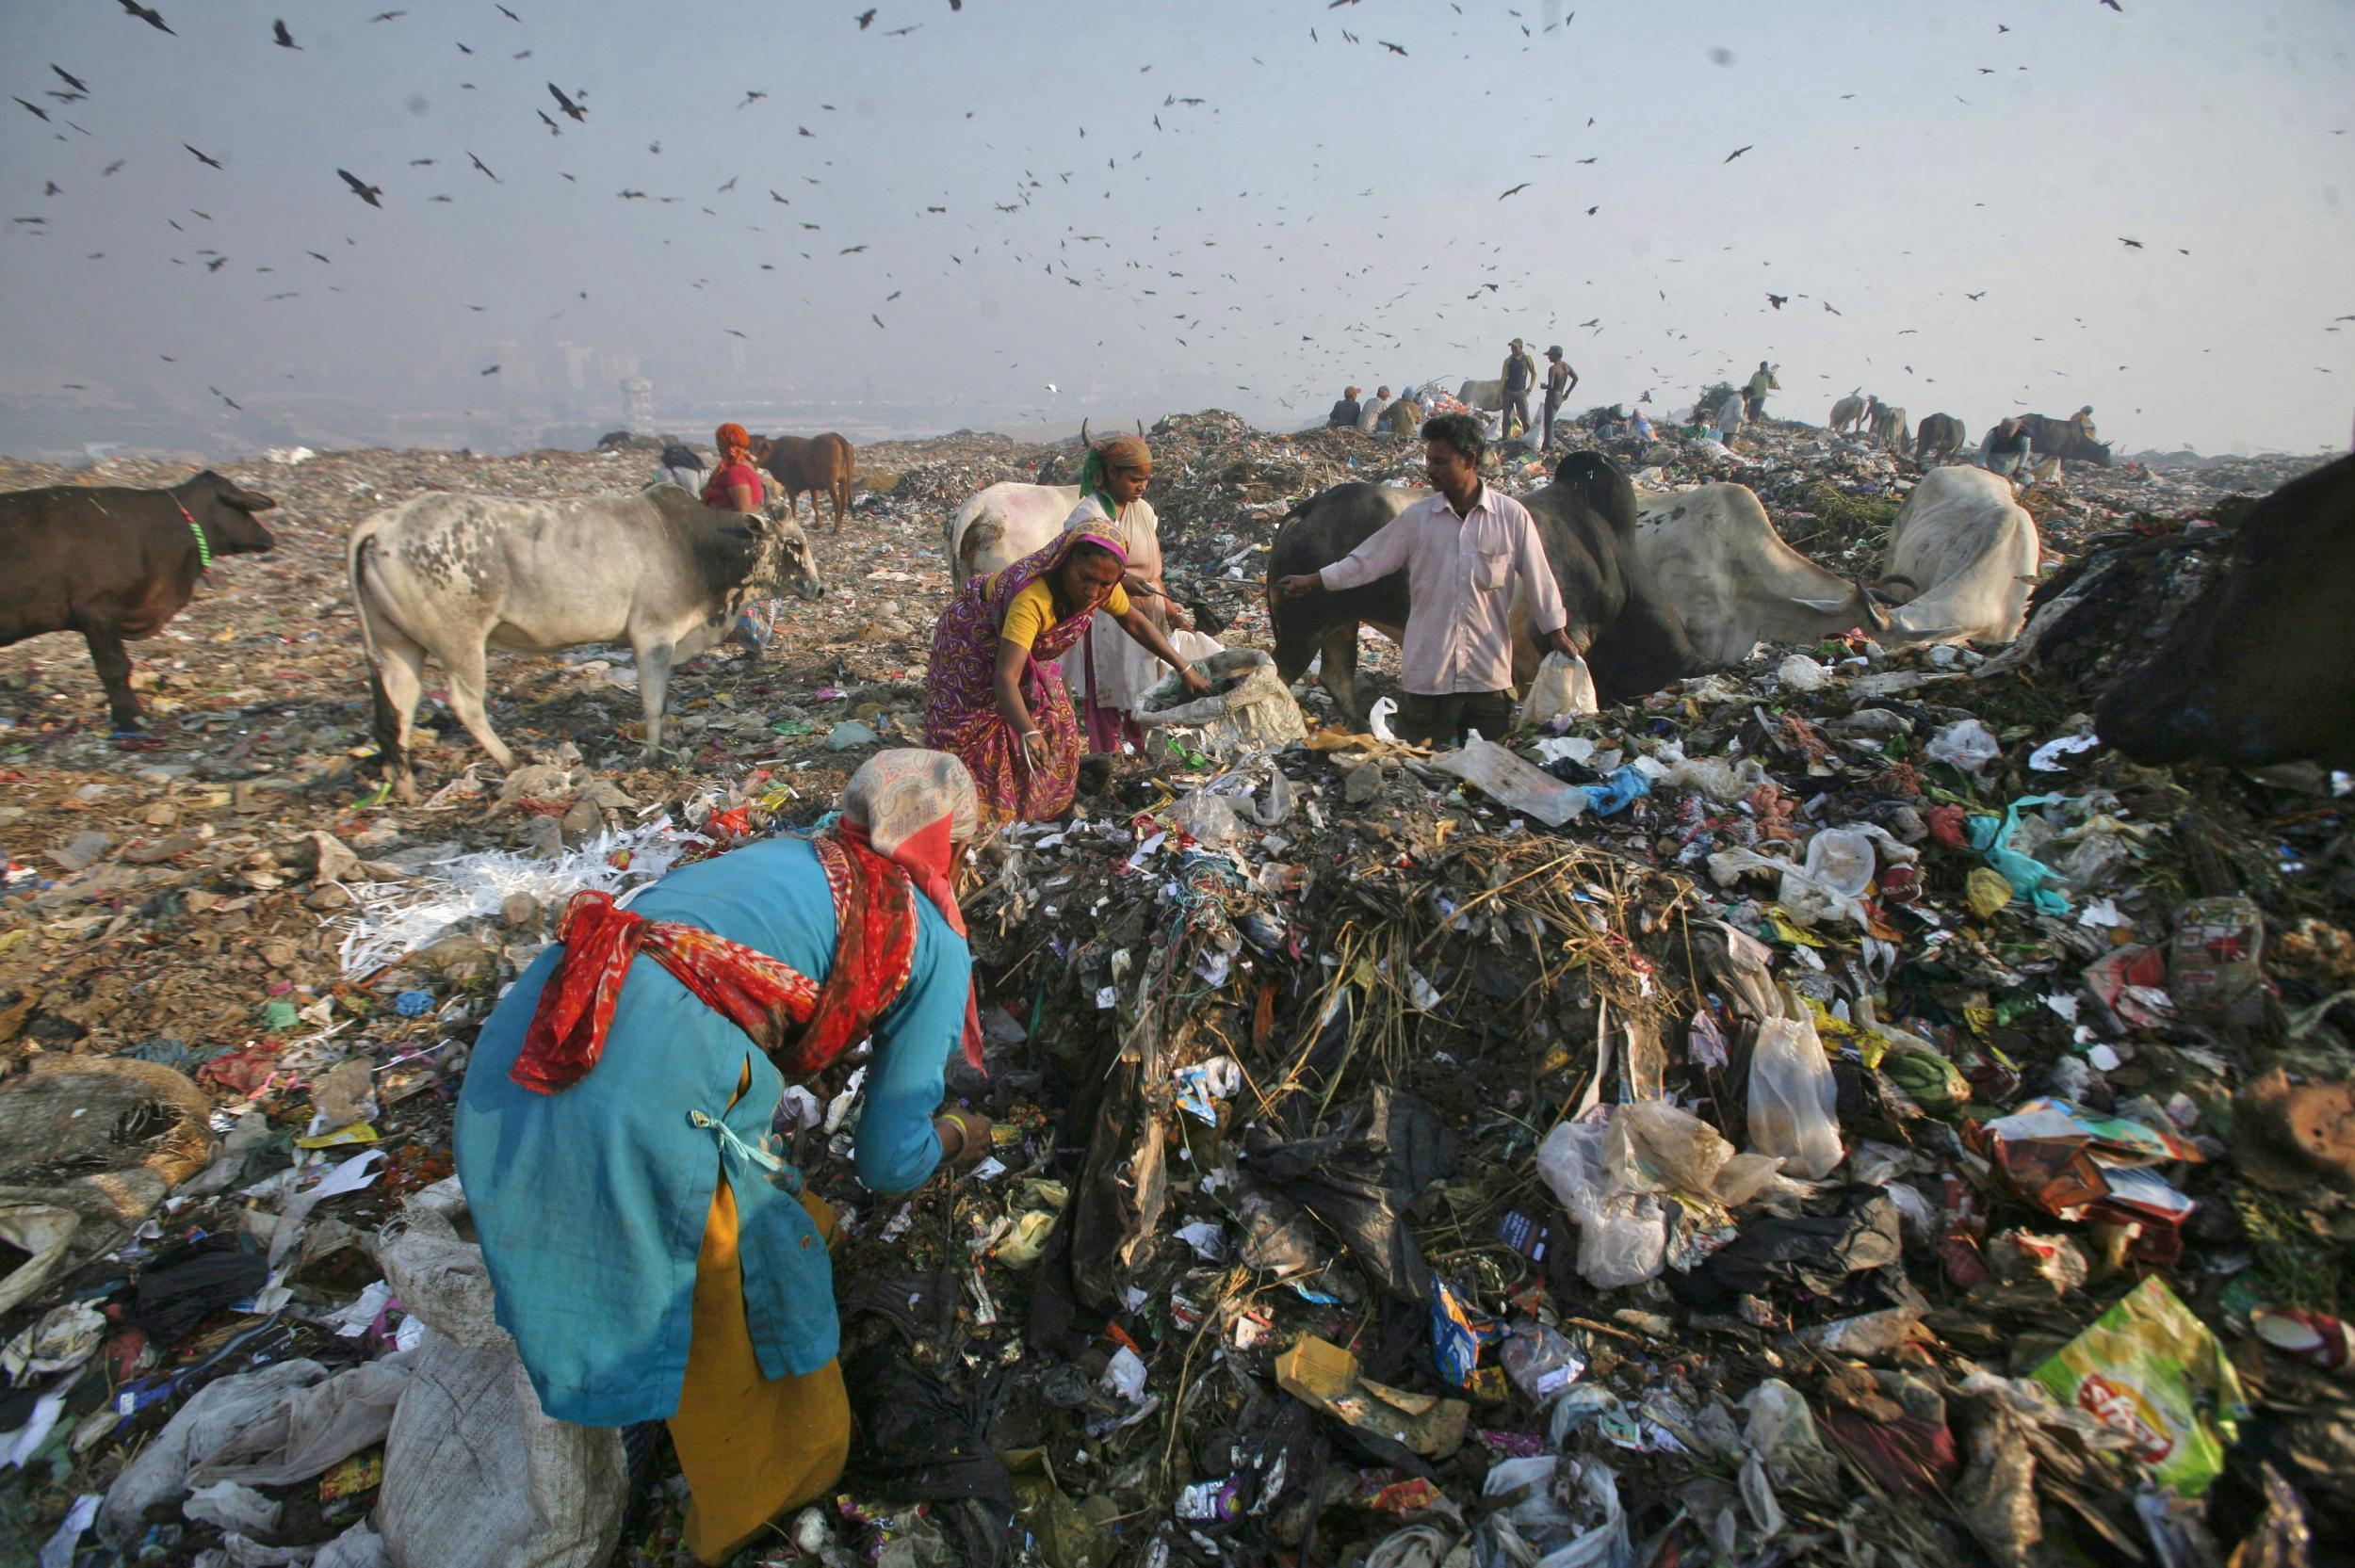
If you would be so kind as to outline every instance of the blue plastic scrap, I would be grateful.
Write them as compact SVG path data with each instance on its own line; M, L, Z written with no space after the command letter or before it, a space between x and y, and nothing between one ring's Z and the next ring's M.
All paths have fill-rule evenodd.
M1987 865L2011 884L2017 896L2027 898L2038 913L2056 915L2068 913L2071 906L2067 897L2047 883L2066 883L2067 878L2053 868L2008 847L2022 810L2069 800L2060 795L2040 795L2022 798L2007 804L2001 818L1989 815L1973 816L1966 824L1972 847L1980 852Z

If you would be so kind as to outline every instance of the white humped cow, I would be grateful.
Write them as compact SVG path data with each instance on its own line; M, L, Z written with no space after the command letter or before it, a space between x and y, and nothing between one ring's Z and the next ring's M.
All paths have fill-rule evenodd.
M2034 520L2014 499L2009 480L1975 466L1958 465L1935 468L1917 484L1894 518L1882 566L1882 582L1906 581L1920 590L1891 615L1889 638L1898 643L1981 641L2008 642L2019 635L2039 566L2040 542Z
M1806 558L1780 538L1755 493L1741 484L1718 483L1673 493L1638 493L1636 551L1675 609L1696 652L1713 665L1739 662L1756 643L1811 643L1860 627L1881 636L1889 623L1887 611L1864 584L1841 577Z
M420 496L374 514L355 526L347 548L348 575L371 670L376 735L387 775L406 800L415 796L408 751L426 658L434 657L449 674L450 709L501 768L512 768L512 755L490 727L484 708L487 649L543 655L571 646L625 641L636 655L648 751L658 749L669 676L674 665L718 643L747 603L787 588L810 600L824 590L810 547L799 525L713 509L667 483L635 494L548 500L440 493Z

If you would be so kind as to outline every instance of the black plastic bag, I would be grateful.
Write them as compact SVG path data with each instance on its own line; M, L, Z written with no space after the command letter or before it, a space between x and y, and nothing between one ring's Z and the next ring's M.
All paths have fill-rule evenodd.
M1290 1198L1340 1237L1381 1290L1394 1299L1420 1302L1429 1300L1428 1270L1405 1220L1405 1211L1430 1182L1455 1174L1458 1157L1453 1135L1429 1106L1406 1092L1377 1085L1364 1101L1346 1109L1328 1132L1291 1140L1265 1123L1254 1123L1246 1136L1244 1164L1253 1183Z
M935 1516L959 1543L966 1561L991 1568L1002 1560L1005 1537L1017 1508L1011 1476L987 1441L988 1400L968 1401L911 1361L902 1348L885 1340L854 1353L843 1363L842 1373L853 1417L853 1442L847 1473L890 1504L935 1503Z
M1776 1285L1802 1288L1820 1296L1835 1295L1851 1276L1898 1262L1902 1253L1900 1211L1883 1189L1868 1186L1851 1186L1839 1193L1839 1206L1831 1215L1762 1219L1746 1226L1736 1239L1708 1257L1689 1274L1668 1276L1672 1290L1691 1303L1712 1306L1730 1295L1762 1293Z
M153 1260L138 1280L128 1317L159 1347L171 1345L192 1330L213 1310L252 1296L267 1285L270 1269L260 1253L242 1252L234 1237L215 1236L163 1251Z

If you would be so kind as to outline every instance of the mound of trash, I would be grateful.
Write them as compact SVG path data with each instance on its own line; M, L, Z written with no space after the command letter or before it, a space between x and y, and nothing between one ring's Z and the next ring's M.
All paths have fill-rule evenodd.
M988 1062L951 1069L950 1098L995 1119L994 1158L897 1201L859 1189L848 1156L867 1064L855 1056L786 1103L776 1133L840 1220L836 1275L857 1434L849 1473L739 1562L1437 1565L2324 1560L2353 1498L2355 857L2344 779L2136 767L2090 733L2098 687L2222 558L2224 482L2274 469L2088 470L2031 499L2051 557L2032 648L1888 653L1860 636L1775 650L1651 697L1436 753L1337 726L1324 697L1266 691L1262 553L1285 511L1329 482L1420 480L1420 443L1322 430L1276 437L1213 410L1156 427L1156 500L1177 586L1232 617L1223 692L1179 710L1064 822L1001 835L968 899ZM674 681L681 752L641 758L628 656L596 649L495 667L495 720L529 761L499 779L459 733L427 748L421 805L385 802L367 770L367 696L340 578L341 531L376 507L430 488L574 495L642 483L645 454L327 453L233 473L281 498L278 554L226 564L139 664L151 736L108 736L80 650L42 641L0 653L9 858L0 916L0 1555L14 1560L359 1564L495 1562L523 1531L550 1561L676 1563L686 1496L663 1434L569 1429L542 1416L495 1323L448 1155L449 1109L476 1029L578 888L626 892L679 863L812 823L865 754L919 733L925 648L948 588L940 525L966 495L1072 454L967 434L869 447L852 523L814 536L836 592L782 615L765 655L699 659ZM1869 444L1771 420L1722 445L1675 430L1602 446L1652 491L1729 478L1756 489L1786 540L1838 571L1865 570L1915 470ZM84 477L6 464L7 483L177 478L173 465L119 461ZM1498 482L1534 489L1548 461L1504 448Z

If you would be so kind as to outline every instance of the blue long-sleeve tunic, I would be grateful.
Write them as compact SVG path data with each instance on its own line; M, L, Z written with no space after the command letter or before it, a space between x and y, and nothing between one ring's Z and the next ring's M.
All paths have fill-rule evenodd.
M835 1357L838 1336L827 1250L799 1200L799 1172L767 1170L744 1150L775 1154L770 1127L787 1084L765 1054L650 958L631 964L599 1064L575 1086L549 1096L525 1090L508 1076L560 948L551 948L530 965L482 1027L455 1115L455 1158L495 1288L497 1320L512 1334L545 1412L572 1423L614 1426L674 1414L688 1358L694 1271L718 1178L724 1172L736 1197L747 1324L765 1377L808 1374ZM921 1185L940 1157L931 1121L943 1096L945 1062L961 1035L970 967L968 947L924 897L916 897L918 929L908 985L878 1023L853 1156L857 1177L872 1191L894 1194ZM629 906L645 917L691 924L769 954L823 983L833 964L836 924L823 869L807 840L778 837L676 870ZM693 1118L720 1121L744 1147ZM749 1063L750 1089L728 1109Z

